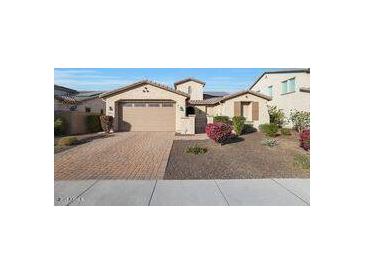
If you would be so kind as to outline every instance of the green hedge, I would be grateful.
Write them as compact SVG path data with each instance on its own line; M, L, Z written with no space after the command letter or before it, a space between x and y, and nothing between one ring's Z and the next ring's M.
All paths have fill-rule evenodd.
M65 135L67 127L66 120L62 117L55 117L54 124L54 135L56 136L60 136Z
M267 136L272 137L276 137L278 135L279 127L275 124L261 124L259 127L260 131L261 131Z
M100 115L90 115L86 117L87 128L91 133L98 132L102 131L100 120Z

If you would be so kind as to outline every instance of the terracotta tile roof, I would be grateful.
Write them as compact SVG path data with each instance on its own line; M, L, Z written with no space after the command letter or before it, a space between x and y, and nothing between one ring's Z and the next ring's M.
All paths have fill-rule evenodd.
M177 85L190 81L192 81L202 84L204 87L206 83L200 80L193 78L187 78L182 80L181 80L174 83L174 85L175 89Z
M224 97L215 97L211 98L202 100L191 100L190 99L189 104L194 105L213 105L219 103L222 99Z
M54 95L54 98L59 101L63 103L64 104L69 104L73 105L78 104L81 102L77 100L73 97L71 96L66 96Z
M264 94L256 92L249 90L244 90L242 91L241 91L225 96L222 98L222 102L228 100L242 95L249 94L260 97L267 100L271 101L272 99L272 97L264 95Z
M192 105L214 105L225 101L242 95L249 94L268 100L272 100L272 98L263 94L251 91L245 90L238 92L221 97L215 97L207 99L201 100L191 100L188 102Z
M100 95L98 96L102 98L111 96L115 94L123 92L131 88L138 87L138 86L147 84L164 89L171 92L184 96L188 98L190 97L188 94L178 90L174 89L170 87L153 81L147 80L142 80L126 86L122 87L118 89L107 92Z
M303 87L299 89L302 93L303 92L310 93L310 88L305 88Z

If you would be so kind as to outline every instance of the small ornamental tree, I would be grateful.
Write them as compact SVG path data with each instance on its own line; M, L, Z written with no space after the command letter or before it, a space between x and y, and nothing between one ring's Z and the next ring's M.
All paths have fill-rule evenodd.
M289 118L293 125L293 128L299 132L303 131L302 130L310 127L310 112L300 111L293 109L290 113L290 118Z
M221 144L228 140L231 137L232 133L232 127L229 125L225 123L218 122L216 123L211 123L207 125L205 131L208 137L214 141Z
M110 132L113 127L113 116L101 115L100 118L101 126L104 132L106 133L110 133Z
M300 145L304 150L309 151L310 149L310 129L305 129L300 132Z
M268 111L270 119L270 123L273 124L277 125L280 129L286 122L285 115L283 111L276 106L268 106Z

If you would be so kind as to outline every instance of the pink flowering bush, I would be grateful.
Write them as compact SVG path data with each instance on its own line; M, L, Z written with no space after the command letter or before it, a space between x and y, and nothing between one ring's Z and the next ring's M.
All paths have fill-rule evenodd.
M232 135L232 127L229 125L225 123L219 122L215 122L217 123L211 123L206 126L205 131L208 137L214 141L221 144L228 140Z
M307 151L310 150L310 129L305 129L301 131L299 137L300 135L300 146Z

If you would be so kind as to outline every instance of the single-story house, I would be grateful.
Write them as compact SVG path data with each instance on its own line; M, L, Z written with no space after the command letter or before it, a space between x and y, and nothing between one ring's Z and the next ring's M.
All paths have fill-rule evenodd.
M61 86L57 85L54 85L54 112L66 112L70 111L81 112L85 112L105 114L105 102L98 96L104 92L97 91L99 92L93 91L79 91Z
M191 134L203 132L206 124L211 121L213 116L222 115L231 117L236 116L243 116L257 128L260 124L269 123L269 116L267 110L267 104L272 98L261 93L248 90L240 91L232 94L221 96L214 96L204 95L203 89L206 82L192 78L188 78L175 83L173 88L159 83L147 80L140 81L124 87L108 92L101 94L100 98L104 100L106 104L106 114L114 117L114 131L170 131L185 134Z

